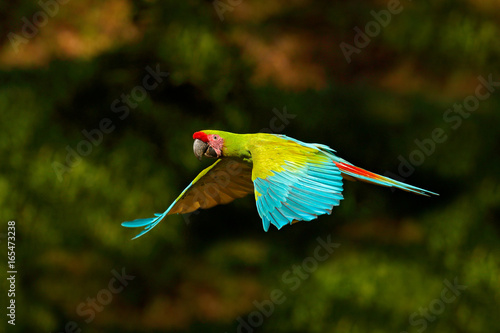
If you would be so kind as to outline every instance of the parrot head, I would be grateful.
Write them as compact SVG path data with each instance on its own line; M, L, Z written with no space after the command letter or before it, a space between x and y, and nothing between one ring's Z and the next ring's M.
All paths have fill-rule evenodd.
M207 157L214 158L220 158L222 155L222 151L224 144L224 139L221 134L214 131L201 131L193 133L193 137L194 141L193 148L194 154L200 161L203 155Z

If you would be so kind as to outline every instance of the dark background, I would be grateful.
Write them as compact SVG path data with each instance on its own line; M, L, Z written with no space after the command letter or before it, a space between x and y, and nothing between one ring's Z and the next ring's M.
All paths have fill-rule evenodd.
M396 15L384 16L391 1L216 1L191 1L71 0L60 4L49 0L41 5L34 1L4 1L0 6L0 209L2 257L7 257L7 221L16 220L16 326L6 325L9 332L190 332L499 332L498 309L500 301L499 193L499 132L500 83L476 105L476 89L482 95L489 93L478 78L500 82L500 5L495 1L401 1ZM352 163L381 174L389 172L417 186L439 193L439 197L428 198L358 182L345 182L344 201L330 216L264 233L252 196L190 216L170 216L147 235L131 242L136 231L120 227L121 222L162 212L209 161L198 162L192 152L192 133L205 128L250 134L267 128L303 141L327 144ZM169 73L155 89L140 95L147 67ZM341 244L325 261L313 259L319 238ZM123 273L135 277L115 294L110 292L109 282L116 292L113 270ZM270 294L278 288L286 299L269 310ZM3 310L8 305L6 269L1 269ZM342 51L346 44L360 47L347 60ZM368 23L372 37L356 37L355 26L363 31ZM474 111L460 114L452 109L465 103ZM120 100L122 94L135 94L129 107ZM273 119L285 109L290 116L283 121ZM467 286L454 292L447 285L456 283ZM309 263L307 275L293 269ZM94 133L94 143L90 144L83 131ZM376 23L372 11L379 14L385 26ZM257 303L269 306L259 312ZM437 128L437 142L431 141Z

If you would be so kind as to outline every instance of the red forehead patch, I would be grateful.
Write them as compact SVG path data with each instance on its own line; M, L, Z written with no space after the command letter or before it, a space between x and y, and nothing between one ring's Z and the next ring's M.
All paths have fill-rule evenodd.
M209 141L207 134L206 134L203 132L195 132L193 135L193 139L198 139L206 143Z

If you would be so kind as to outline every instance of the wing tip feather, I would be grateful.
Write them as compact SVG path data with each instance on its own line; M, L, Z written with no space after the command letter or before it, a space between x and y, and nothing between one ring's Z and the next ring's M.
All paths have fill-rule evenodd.
M167 212L163 213L165 214L154 213L155 217L153 218L135 219L137 220L123 222L120 224L124 227L131 228L137 228L144 227L144 229L134 237L131 239L133 240L140 237L151 230L152 229L165 217Z

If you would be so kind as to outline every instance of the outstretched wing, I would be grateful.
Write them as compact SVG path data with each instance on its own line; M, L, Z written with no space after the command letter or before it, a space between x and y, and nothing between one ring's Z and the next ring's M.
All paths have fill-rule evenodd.
M154 218L137 219L133 221L123 222L121 226L130 227L145 227L134 239L141 236L153 228L167 215L192 212L200 208L206 209L221 204L225 204L242 197L253 191L253 184L251 180L252 168L251 164L239 160L228 158L218 160L199 174L184 190L163 214L155 214Z
M323 214L330 214L334 206L338 206L343 198L342 193L342 178L339 168L332 162L333 150L327 146L316 144L309 144L281 135L274 138L270 137L269 144L264 140L252 150L253 168L252 179L254 183L255 195L258 211L263 223L264 231L268 230L270 224L274 225L279 229L285 225L298 221L310 221Z

